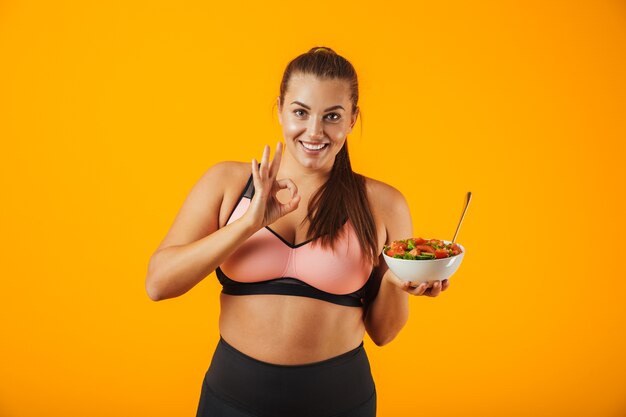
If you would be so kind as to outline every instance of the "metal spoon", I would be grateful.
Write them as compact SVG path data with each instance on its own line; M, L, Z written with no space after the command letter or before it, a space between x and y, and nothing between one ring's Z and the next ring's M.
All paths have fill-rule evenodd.
M452 243L455 243L456 238L463 220L468 207L471 199L471 192L467 192L467 199L460 220L453 238Z

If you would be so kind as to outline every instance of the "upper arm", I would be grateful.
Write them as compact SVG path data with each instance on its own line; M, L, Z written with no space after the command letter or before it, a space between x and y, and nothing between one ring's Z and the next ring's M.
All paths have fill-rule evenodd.
M183 245L196 241L212 233L218 229L220 208L223 200L225 187L225 180L232 175L233 162L219 162L210 167L195 184L187 196L167 234L155 252L168 247Z
M412 220L408 203L403 194L398 190L388 185L387 195L385 201L386 207L385 214L383 217L387 236L385 244L389 244L393 241L410 238L413 234Z
M382 182L371 180L371 187L368 192L371 196L371 200L374 204L374 211L383 223L386 236L384 245L389 245L392 241L409 238L413 236L412 222L409 205L403 194L395 188ZM368 293L365 314L369 308L369 305L377 295L380 283L384 274L389 270L381 252L379 256L379 261L375 271L375 284Z
M380 205L379 213L381 213L386 232L385 245L391 244L391 242L412 237L413 233L412 221L409 206L407 201L403 194L397 189L387 184L380 183L379 199ZM389 270L381 252L379 259L379 274L381 278Z

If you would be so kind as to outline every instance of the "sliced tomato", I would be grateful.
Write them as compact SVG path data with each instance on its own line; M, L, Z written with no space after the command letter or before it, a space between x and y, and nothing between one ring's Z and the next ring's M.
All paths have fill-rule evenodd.
M393 247L389 249L386 254L390 257L394 257L396 255L404 255L405 253L406 252L402 249Z
M462 251L460 247L455 243L454 243L449 246L449 249L451 256L457 255L461 253Z
M434 246L432 247L440 248L446 245L442 241L441 240L435 239L430 239L428 242L428 244Z
M446 258L450 255L448 255L448 251L445 249L439 249L435 250L435 258L439 259L440 258Z
M403 251L406 251L407 247L407 243L397 241L395 241L391 243L391 248L400 249Z
M428 245L417 245L416 248L417 249L424 252L433 253L433 254L435 253L435 249Z
M420 238L422 237L418 237L416 238L412 238L415 243L415 246L420 245L424 245L422 244L426 243L426 239Z

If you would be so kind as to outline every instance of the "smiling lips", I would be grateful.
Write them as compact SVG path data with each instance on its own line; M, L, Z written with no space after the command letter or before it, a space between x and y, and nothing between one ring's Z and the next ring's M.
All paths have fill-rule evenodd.
M300 142L306 150L311 151L319 151L327 147L328 143L322 143L304 142L300 141Z

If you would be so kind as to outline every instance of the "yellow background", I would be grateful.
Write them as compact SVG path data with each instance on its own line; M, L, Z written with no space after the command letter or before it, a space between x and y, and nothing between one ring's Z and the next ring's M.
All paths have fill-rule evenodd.
M378 389L378 416L576 416L617 417L626 415L626 289L624 261L626 151L626 6L622 0L587 1L359 2L66 1L44 2L5 0L0 3L0 184L1 190L0 415L4 417L57 416L194 416L202 380L218 338L218 282L213 274L182 297L155 303L149 299L143 286L149 257L164 237L189 190L207 168L218 161L259 159L265 142L274 145L281 135L273 106L283 69L290 59L314 46L328 45L353 62L360 77L363 124L349 138L353 169L399 188L410 202L416 236L452 238L467 190L474 196L458 239L468 252L448 291L436 298L411 297L411 320L394 342L381 348L365 340Z

